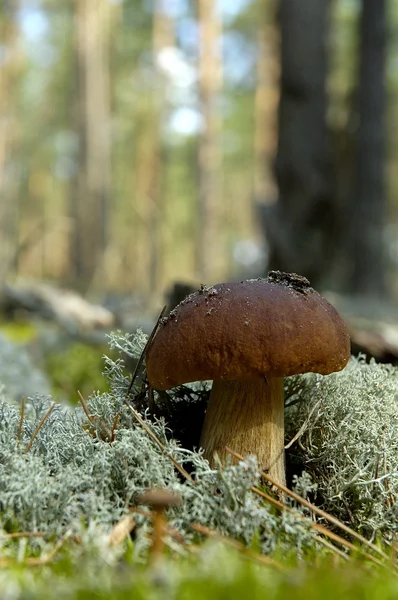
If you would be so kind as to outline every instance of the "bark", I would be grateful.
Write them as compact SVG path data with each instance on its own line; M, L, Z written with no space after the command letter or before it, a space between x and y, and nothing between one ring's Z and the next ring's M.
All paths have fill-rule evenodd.
M164 231L166 188L165 168L166 154L165 145L162 139L162 126L166 116L166 85L165 76L158 67L158 57L164 48L174 46L174 27L166 8L166 0L156 0L152 24L152 47L154 84L148 95L144 96L138 112L141 125L138 137L134 195L133 198L136 223L134 227L136 232L134 254L136 278L141 282L141 287L145 293L152 295L162 289L163 262L165 253L164 242Z
M0 40L5 50L4 55L5 59L0 66L0 200L0 280L16 268L19 254L18 245L19 197L19 179L14 162L19 144L19 129L14 100L22 63L18 31L16 23L20 3L14 0L9 5L0 18Z
M221 186L220 174L221 170L220 130L221 128L218 107L222 85L222 65L218 46L220 42L221 24L215 1L211 0L198 0L198 11L200 38L199 73L199 90L204 129L199 138L198 155L198 174L199 182L198 199L196 257L196 268L198 276L203 282L212 281L217 274L221 259L220 226Z
M272 167L276 150L277 134L275 122L279 97L278 90L278 80L279 74L278 59L276 55L275 27L262 22L257 35L257 75L255 95L255 121L254 154L255 167L254 174L254 191L253 195L254 205L252 212L255 216L257 204L269 204L274 201L277 193L275 180Z
M166 115L166 88L162 73L157 69L156 61L159 54L164 48L174 46L174 27L167 10L167 0L157 0L153 20L153 31L152 46L158 85L154 88L152 100L152 158L152 171L148 193L149 200L147 226L149 245L149 291L154 295L161 287L161 279L163 268L164 247L163 230L163 223L165 218L164 209L164 203L166 194L165 185L165 168L166 154L164 145L162 141L162 125Z
M90 284L100 266L107 243L108 209L110 193L110 188L109 75L108 53L109 49L109 7L106 1L77 0L75 13L76 19L76 51L78 92L76 102L76 129L80 136L79 172L71 200L71 216L74 223L74 233L72 245L72 256L75 278L83 286Z
M379 295L385 292L386 285L385 276L385 260L383 246L383 233L386 215L385 162L385 151L386 135L384 118L386 97L385 86L385 57L386 15L385 0L363 0L360 24L360 53L358 98L359 126L357 134L357 150L356 183L352 199L350 219L351 220L350 255L352 262L352 275L350 279L350 292Z
M326 125L326 94L325 85L327 65L325 43L327 31L329 2L325 0L280 0L279 17L281 36L281 91L278 120L279 124L279 136L276 163L276 175L279 192L279 201L270 207L263 207L264 224L270 246L270 267L289 272L293 271L306 276L316 287L322 281L325 273L329 272L335 250L338 246L339 220L339 210L333 193L329 137Z

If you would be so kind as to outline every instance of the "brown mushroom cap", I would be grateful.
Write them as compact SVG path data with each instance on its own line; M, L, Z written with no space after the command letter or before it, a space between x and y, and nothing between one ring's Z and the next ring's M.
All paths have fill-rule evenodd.
M154 508L163 509L174 506L180 506L182 502L181 497L166 490L162 489L153 489L144 493L137 498L137 503L140 504L150 506Z
M268 279L261 279L218 284L211 287L204 286L179 304L162 323L146 354L146 363L148 379L152 386L158 389L167 389L187 382L212 379L225 380L241 380L254 378L263 374L276 377L280 377L308 372L326 374L343 369L350 357L350 340L345 323L331 304L310 287L309 282L303 277L273 271L269 273Z

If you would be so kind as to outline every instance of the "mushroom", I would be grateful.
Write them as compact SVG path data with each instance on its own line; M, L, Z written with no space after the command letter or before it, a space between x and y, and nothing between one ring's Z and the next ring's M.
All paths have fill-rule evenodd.
M261 468L279 483L285 484L284 447L284 376L309 372L326 374L343 369L350 358L350 341L346 325L332 305L311 288L308 280L300 275L271 271L267 278L205 286L185 299L163 320L146 354L147 378L154 389L165 390L184 383L201 380L214 380L201 437L201 445L207 458L213 465L215 452L223 462L228 447L243 455L256 454Z
M153 526L152 547L151 552L153 560L158 560L162 552L164 543L163 538L165 532L167 521L165 516L165 512L168 507L179 506L183 503L181 497L166 490L162 489L152 489L137 497L137 504L150 506L153 510L154 514L152 520Z

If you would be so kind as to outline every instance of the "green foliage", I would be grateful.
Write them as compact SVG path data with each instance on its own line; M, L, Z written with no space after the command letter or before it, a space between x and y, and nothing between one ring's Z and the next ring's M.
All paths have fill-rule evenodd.
M354 600L375 598L385 600L396 598L398 586L396 574L385 570L367 570L360 564L337 565L325 560L316 568L311 565L300 564L299 567L292 565L281 571L256 564L244 558L236 552L214 543L203 545L195 556L169 557L155 568L136 564L129 553L121 554L120 548L111 550L104 537L99 536L83 549L75 548L73 552L64 552L62 559L54 567L41 569L24 568L16 564L14 568L0 571L0 583L3 600L45 600L56 597L62 600L86 600L92 598L97 600L133 598L137 600L159 599L178 600L239 600L243 598L283 600L293 597L297 600L333 600L338 597Z
M5 335L4 336L8 339L16 343L26 344L33 341L37 336L37 329L35 325L28 321L10 321L1 323L0 328L0 333Z
M368 537L374 539L381 535L389 539L393 538L398 530L397 512L398 486L398 369L388 365L377 364L374 360L369 365L361 358L351 360L348 366L341 372L324 377L316 374L300 375L286 380L287 421L286 426L287 439L292 439L302 427L301 434L291 451L300 458L302 466L318 484L317 501L325 509Z
M79 390L85 397L92 393L93 389L100 392L105 392L109 387L102 374L103 368L103 361L100 348L81 343L71 343L66 349L59 352L53 352L47 357L45 367L46 372L50 378L54 397L59 398L66 398L75 403L78 399L77 392Z

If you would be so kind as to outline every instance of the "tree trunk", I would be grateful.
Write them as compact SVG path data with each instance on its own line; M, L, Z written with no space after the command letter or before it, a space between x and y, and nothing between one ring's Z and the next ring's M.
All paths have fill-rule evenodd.
M17 172L17 168L13 163L19 143L19 132L18 121L14 102L22 63L17 22L19 3L15 0L0 17L0 38L2 42L4 58L0 67L0 218L0 279L4 279L17 266L18 258L19 184L20 177Z
M107 1L76 0L76 48L78 93L76 111L76 128L80 136L80 149L79 170L76 183L71 199L71 214L74 225L74 238L72 244L72 258L76 280L84 287L91 283L102 261L107 241L108 209L110 193L110 181L109 82L108 45L109 8Z
M383 246L383 229L385 224L386 208L385 174L384 170L385 158L385 49L386 25L385 0L363 0L360 24L360 53L358 103L359 123L357 139L356 183L352 199L350 219L351 223L350 250L349 256L352 260L352 272L350 280L350 292L379 295L386 291L385 264Z
M254 154L253 216L256 212L257 204L269 204L274 202L277 192L272 166L276 149L277 134L275 121L278 103L278 83L279 71L278 58L275 51L277 47L275 40L275 26L266 23L264 18L264 22L260 24L257 34L257 75L255 95L255 121Z
M270 246L270 258L271 268L297 272L308 277L316 287L324 279L324 275L329 272L335 250L338 246L339 212L332 186L330 148L326 120L326 53L325 42L327 35L329 0L280 0L279 15L281 38L281 94L279 108L279 136L276 163L276 175L279 192L279 201L271 206L263 206L264 224Z
M142 290L147 294L153 296L161 289L164 257L164 234L165 168L165 149L162 137L162 124L165 118L166 106L166 87L165 75L161 70L158 63L159 55L165 47L174 47L174 25L166 9L166 0L156 0L154 8L152 24L152 55L153 83L151 89L144 95L137 110L140 127L138 135L134 193L132 197L136 222L135 227L135 274Z
M151 294L155 294L161 287L161 277L163 270L164 253L163 224L165 217L164 211L165 189L165 169L166 153L162 138L162 125L166 115L166 87L163 73L161 73L157 65L158 56L165 48L174 46L174 26L167 9L167 0L156 0L153 18L153 30L152 45L155 71L157 83L152 96L152 174L148 194L149 204L148 209L147 234L150 241L149 250L149 289Z
M198 0L198 11L200 38L199 73L199 91L204 130L199 137L198 158L198 166L199 188L197 222L196 265L197 274L202 282L211 282L217 275L222 261L220 237L220 208L222 204L221 195L221 153L219 139L221 129L218 105L222 84L222 64L218 48L222 28L215 0Z

